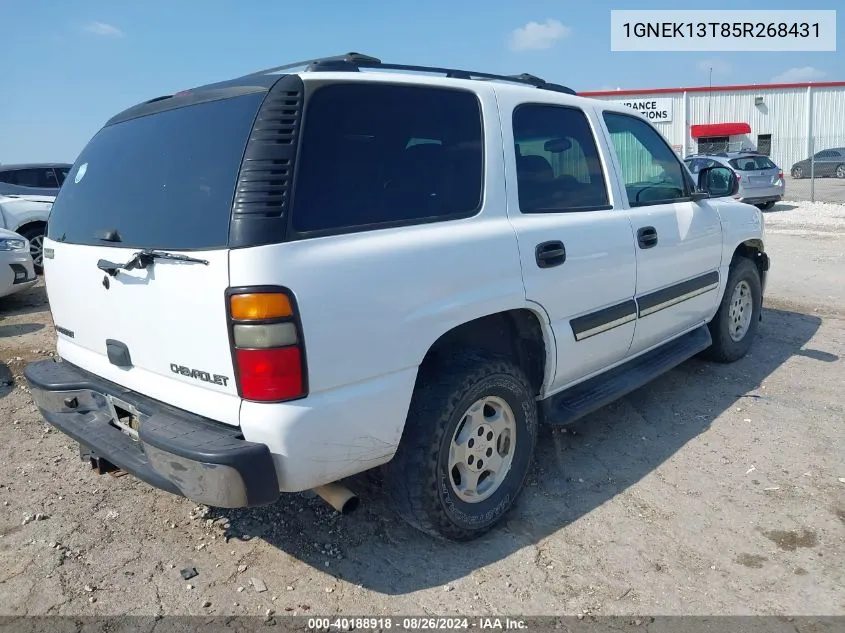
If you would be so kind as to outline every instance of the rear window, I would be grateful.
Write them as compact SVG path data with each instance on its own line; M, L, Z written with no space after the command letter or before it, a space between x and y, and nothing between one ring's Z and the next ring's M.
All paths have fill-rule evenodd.
M112 246L182 250L226 248L235 186L249 134L264 92L177 108L107 126L98 132L81 153L62 186L51 211L47 234L51 239L84 245L104 245L97 237L107 231L117 231L121 241Z
M730 160L729 163L733 168L739 171L755 171L773 169L777 169L777 167L771 160L764 156L751 156L747 157L743 157Z
M360 230L464 217L474 214L481 206L483 171L482 128L479 100L472 92L454 89L367 83L330 84L318 89L309 98L302 132L292 213L292 228L298 233L323 233Z

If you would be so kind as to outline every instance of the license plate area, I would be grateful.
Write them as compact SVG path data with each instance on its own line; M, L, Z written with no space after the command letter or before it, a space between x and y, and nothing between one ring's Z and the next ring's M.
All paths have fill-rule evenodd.
M138 441L138 434L141 422L141 413L132 405L111 395L107 395L106 397L111 415L111 424L126 434L130 436L133 440Z

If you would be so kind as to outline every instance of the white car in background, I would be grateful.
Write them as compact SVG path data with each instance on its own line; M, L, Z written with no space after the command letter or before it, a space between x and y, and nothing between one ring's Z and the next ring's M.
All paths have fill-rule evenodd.
M19 234L0 228L0 298L31 287L37 280L32 257L30 253L30 243L26 238Z
M0 228L18 233L28 240L30 252L37 273L42 273L43 253L43 240L49 215L55 198L54 196L29 195L11 195L7 196L0 196Z

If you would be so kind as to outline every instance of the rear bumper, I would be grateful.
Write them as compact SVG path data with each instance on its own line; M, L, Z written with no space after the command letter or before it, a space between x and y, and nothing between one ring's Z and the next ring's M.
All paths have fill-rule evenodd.
M740 196L739 201L745 203L755 205L770 202L780 202L783 198L783 194L771 195L746 195Z
M211 506L230 508L264 505L279 499L279 485L273 459L267 445L245 441L237 428L221 424L169 406L101 379L69 363L47 359L28 364L24 373L31 386L35 403L47 422L78 442L89 451L154 486ZM115 419L131 414L137 421L137 439L116 425Z

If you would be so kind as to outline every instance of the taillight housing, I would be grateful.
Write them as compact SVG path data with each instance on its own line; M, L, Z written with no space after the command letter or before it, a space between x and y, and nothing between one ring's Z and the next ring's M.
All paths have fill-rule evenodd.
M271 286L232 288L226 292L226 302L233 358L239 396L247 400L262 402L280 402L302 398L307 395L307 377L306 360L300 320L296 302L292 292L286 288Z

